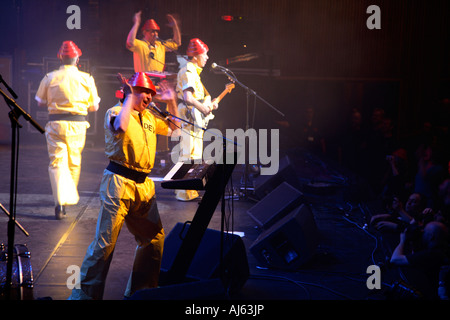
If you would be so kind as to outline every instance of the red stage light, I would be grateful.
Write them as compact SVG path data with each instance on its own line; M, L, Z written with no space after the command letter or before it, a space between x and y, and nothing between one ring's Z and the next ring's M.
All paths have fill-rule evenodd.
M231 21L235 18L233 16L229 15L224 15L220 18L222 18L222 20L227 21Z

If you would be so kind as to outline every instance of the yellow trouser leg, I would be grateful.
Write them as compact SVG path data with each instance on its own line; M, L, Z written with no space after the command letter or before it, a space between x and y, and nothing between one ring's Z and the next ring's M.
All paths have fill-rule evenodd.
M145 183L137 184L132 181L105 171L100 189L100 193L102 205L100 210L95 238L88 248L80 270L81 275L80 279L81 289L73 289L70 299L102 299L105 285L106 278L120 231L125 221L130 232L134 235L138 245L136 249L135 258L126 291L124 296L130 296L139 289L157 287L164 242L164 232L154 196L154 183L149 178Z
M72 293L71 299L88 299L101 300L103 296L106 278L112 259L116 243L127 212L124 205L114 199L113 201L102 201L102 205L99 214L97 223L96 236L88 248L80 270L80 279L81 289L74 289Z
M126 220L128 229L134 234L138 243L136 249L132 272L131 272L127 287L125 294L128 297L137 291L147 288L153 288L158 286L159 274L163 251L165 235L162 226L161 221L157 224L150 222L145 223L142 219L128 219L128 216ZM145 229L145 224L152 229L156 229L157 235Z
M46 135L48 152L50 161L49 166L49 176L51 184L53 196L55 201L55 205L69 205L78 204L79 198L77 187L79 176L81 160L81 152L79 147L75 147L75 151L68 142L76 145L76 141L81 141L84 147L85 135L77 136L78 137L72 136L68 140L65 134L65 128L54 124L53 122L46 125ZM71 167L75 169L73 175L71 169ZM74 181L74 177L75 174L76 181Z
M82 153L85 145L86 136L85 133L78 135L70 136L66 136L66 138L68 149L68 166L74 183L77 188L78 186L81 169Z

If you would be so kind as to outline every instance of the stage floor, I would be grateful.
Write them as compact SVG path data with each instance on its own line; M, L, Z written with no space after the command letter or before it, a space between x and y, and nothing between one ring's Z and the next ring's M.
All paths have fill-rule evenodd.
M225 211L227 224L241 235L246 251L250 274L242 289L225 298L239 300L375 300L384 299L385 286L396 280L398 275L394 269L382 269L382 289L367 289L368 276L367 269L370 265L384 263L392 248L387 247L378 235L371 234L364 226L370 217L373 204L344 198L341 191L321 195L315 194L305 195L318 229L319 244L310 260L296 270L279 270L263 267L248 249L262 232L247 211L257 203L252 197L228 200ZM71 266L80 266L87 248L94 237L100 202L98 191L103 170L108 163L102 147L96 147L88 143L83 153L82 169L79 187L80 200L78 205L67 208L67 215L64 220L56 221L54 215L54 207L47 170L48 158L45 141L37 139L43 143L23 143L20 147L16 219L29 233L28 238L16 227L14 244L26 244L30 252L34 279L33 295L35 299L66 300L71 293L67 285ZM104 300L122 300L132 264L136 242L124 225L118 241L107 280ZM173 190L162 189L159 181L169 167L151 175L155 180L158 206L167 236L177 223L192 219L199 205L198 201L182 202L175 200ZM2 145L0 149L0 173L3 177L0 183L0 202L9 210L10 145ZM221 207L219 203L209 225L210 229L221 230ZM8 243L6 214L0 214L0 242ZM233 174L234 190L238 191L244 168L238 165Z

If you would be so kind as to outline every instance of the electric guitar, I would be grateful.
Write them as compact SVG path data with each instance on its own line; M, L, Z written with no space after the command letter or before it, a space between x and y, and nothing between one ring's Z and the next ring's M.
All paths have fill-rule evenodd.
M189 120L193 120L194 124L200 127L206 128L210 120L214 119L214 114L211 112L206 116L196 108L192 106L184 104L185 103L180 103L178 107L179 109L179 114L189 121ZM219 103L224 97L234 89L235 85L234 83L230 83L226 85L225 89L218 97L211 101L211 97L209 96L202 100L200 102L208 107L212 105L212 101Z

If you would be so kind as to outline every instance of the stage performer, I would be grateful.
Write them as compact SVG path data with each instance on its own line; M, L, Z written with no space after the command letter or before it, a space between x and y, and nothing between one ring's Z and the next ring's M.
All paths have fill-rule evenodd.
M101 208L99 213L95 238L88 248L80 270L80 289L73 289L70 300L88 299L101 300L103 296L106 278L112 258L118 236L124 222L138 243L131 273L124 296L129 298L138 290L157 287L164 242L164 232L156 202L154 181L148 177L154 163L157 134L171 135L175 126L166 120L156 116L147 109L156 91L151 79L144 72L137 72L125 84L123 106L114 106L106 112L104 125L105 133L105 152L111 162L104 171L100 189ZM163 88L162 96L168 101L169 112L177 116L174 90Z
M200 75L208 59L208 54L209 48L202 40L195 38L190 40L187 50L187 54L189 61L186 66L179 70L177 77L177 82L176 91L179 104L178 107L180 116L186 120L197 125L195 126L190 124L182 123L183 130L180 143L180 156L179 161L202 159L203 147L203 130L199 127L204 127L203 118L208 116L214 110L218 108L218 104L213 99L211 103L211 98L208 92L202 83ZM184 201L190 201L200 196L196 190L175 190L177 200Z
M64 41L57 55L63 64L58 70L48 73L42 80L35 96L39 106L48 107L49 121L46 125L45 132L50 162L48 171L55 203L55 219L62 219L66 213L65 206L78 204L79 196L77 190L81 168L82 151L85 145L86 132L90 125L86 118L89 112L94 112L98 110L100 101L94 79L90 74L78 70L77 65L82 52L73 41Z
M181 44L181 36L178 24L175 18L169 14L167 16L168 21L173 33L173 39L163 40L158 38L160 28L156 22L152 19L147 20L144 24L141 29L143 36L142 40L136 39L138 29L141 23L141 10L133 16L133 25L127 37L126 46L129 50L133 52L133 59L135 72L165 72L166 51L176 51ZM158 136L157 141L157 152L162 158L166 157L169 150L169 146L168 137L164 136ZM153 100L162 103L159 92L159 83L157 83L157 95L153 97ZM159 166L159 160L155 164L155 170L164 169ZM166 110L167 106L163 103L159 105L162 110Z
M160 72L164 71L166 51L176 51L181 44L181 34L176 20L172 15L168 14L167 17L169 24L173 31L173 39L164 40L160 40L158 36L160 28L156 22L152 19L147 20L141 29L143 36L142 40L136 39L138 29L141 23L141 10L134 15L133 21L133 25L127 37L126 44L127 49L133 52L133 59L135 72L155 71Z

